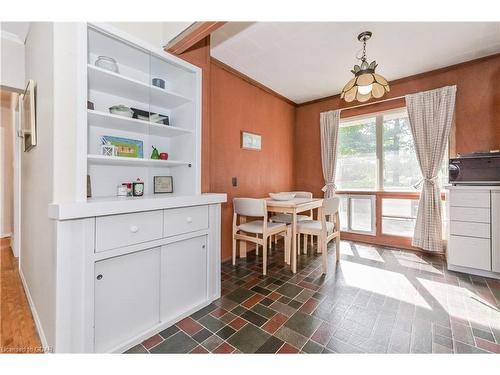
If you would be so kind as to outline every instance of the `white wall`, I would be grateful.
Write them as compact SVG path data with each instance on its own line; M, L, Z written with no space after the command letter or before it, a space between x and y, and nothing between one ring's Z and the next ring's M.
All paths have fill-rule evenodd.
M13 136L15 116L15 111L12 105L13 99L9 96L14 95L3 91L0 112L0 178L2 182L0 185L0 237L7 237L12 235L13 229Z
M25 90L25 69L24 65L25 57L25 46L19 41L15 41L3 36L0 39L1 60L0 67L0 85L12 88Z
M110 24L116 27L159 48L165 46L168 42L179 34L192 24L194 22L111 22Z
M53 160L54 138L54 87L53 74L54 60L53 23L43 23L33 22L26 41L26 78L35 80L37 84L37 145L29 153L22 152L21 163L21 243L20 268L28 290L28 299L31 299L34 316L43 345L53 346L55 337L55 285L56 278L55 225L48 217L48 204L52 202L53 198L54 165Z

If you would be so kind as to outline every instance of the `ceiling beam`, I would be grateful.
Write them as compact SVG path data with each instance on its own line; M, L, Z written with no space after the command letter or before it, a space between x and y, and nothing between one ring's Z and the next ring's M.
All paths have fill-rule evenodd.
M177 55L181 54L190 48L198 42L209 35L216 30L225 24L226 22L218 21L220 22L196 22L194 23L176 37L169 42L164 48L164 50L173 54Z

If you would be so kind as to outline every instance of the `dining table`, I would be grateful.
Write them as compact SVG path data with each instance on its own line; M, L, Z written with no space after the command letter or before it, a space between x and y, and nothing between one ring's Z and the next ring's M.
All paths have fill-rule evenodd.
M283 201L275 200L271 198L266 198L267 207L267 211L273 213L283 213L292 215L292 222L291 224L292 236L290 260L292 273L296 273L297 271L297 215L303 212L313 210L322 207L323 199L317 198L294 198L290 200Z

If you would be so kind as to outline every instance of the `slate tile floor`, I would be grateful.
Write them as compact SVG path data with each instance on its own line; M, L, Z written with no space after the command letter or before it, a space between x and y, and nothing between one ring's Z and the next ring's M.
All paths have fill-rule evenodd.
M335 266L333 261L334 243L329 246L330 272L326 278L321 273L321 257L309 249L309 255L300 255L297 274L293 275L283 262L282 243L277 245L269 259L268 276L261 276L262 258L250 253L247 259L239 259L235 268L229 262L222 264L222 298L129 350L128 353L380 353L500 353L500 281L447 271L445 262L441 258L395 249L341 241L341 262Z

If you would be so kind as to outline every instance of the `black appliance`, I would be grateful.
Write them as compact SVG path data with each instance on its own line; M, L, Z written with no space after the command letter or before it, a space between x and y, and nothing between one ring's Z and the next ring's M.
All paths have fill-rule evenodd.
M463 184L472 185L500 185L500 152L492 152L490 153L477 153L461 155L457 158L450 159L449 164L449 182L454 185L459 185Z

